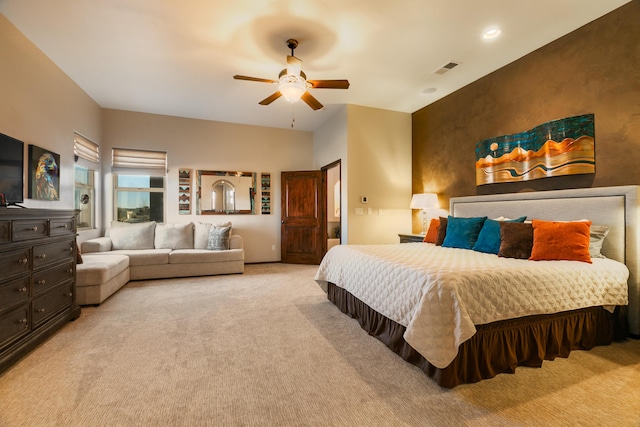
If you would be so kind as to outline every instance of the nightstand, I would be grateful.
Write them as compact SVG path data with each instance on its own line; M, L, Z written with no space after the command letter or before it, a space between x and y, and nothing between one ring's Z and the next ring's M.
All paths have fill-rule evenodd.
M398 235L400 239L400 243L421 242L423 242L423 240L425 236L421 234L398 234Z

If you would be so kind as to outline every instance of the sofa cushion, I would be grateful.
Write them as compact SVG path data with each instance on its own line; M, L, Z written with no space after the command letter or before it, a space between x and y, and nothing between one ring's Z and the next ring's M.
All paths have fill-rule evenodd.
M244 250L240 249L233 249L225 251L216 251L197 249L186 249L182 250L174 250L169 255L169 264L202 263L209 263L233 261L244 261Z
M190 221L189 223L171 224L157 224L155 230L155 235L154 244L156 249L192 249L194 240L194 226Z
M215 225L210 223L194 222L194 242L193 249L207 249L209 240L210 228ZM226 222L224 223L214 224L219 227L232 227L232 222Z
M129 257L130 261L129 265L132 266L167 264L169 261L169 254L172 249L145 249L143 250L121 250L111 251L112 254L126 255Z
M206 249L211 250L229 250L230 246L229 243L229 239L231 231L231 226L213 226L210 228L208 244Z
M152 222L139 223L132 224L113 221L109 236L111 238L113 250L121 250L154 249L154 238L156 223Z
M99 285L104 283L116 276L129 267L129 257L117 254L83 254L84 263L76 266L76 278L78 287L87 286Z

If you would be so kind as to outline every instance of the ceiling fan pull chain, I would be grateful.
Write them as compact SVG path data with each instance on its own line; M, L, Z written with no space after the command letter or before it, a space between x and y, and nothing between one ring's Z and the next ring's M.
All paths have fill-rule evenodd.
M295 120L295 114L294 108L295 108L294 104L291 104L291 109L292 117L291 128L295 127L294 126Z

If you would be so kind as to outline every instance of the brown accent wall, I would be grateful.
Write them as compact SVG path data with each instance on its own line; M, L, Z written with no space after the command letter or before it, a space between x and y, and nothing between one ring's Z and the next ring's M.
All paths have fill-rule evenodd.
M412 192L433 191L440 193L441 206L448 207L449 198L455 196L537 190L640 184L640 0L636 0L537 50L440 100L414 113L412 119ZM487 138L526 131L546 121L588 113L595 113L596 175L549 178L514 184L497 184L475 187L475 143ZM415 217L413 229L419 228Z

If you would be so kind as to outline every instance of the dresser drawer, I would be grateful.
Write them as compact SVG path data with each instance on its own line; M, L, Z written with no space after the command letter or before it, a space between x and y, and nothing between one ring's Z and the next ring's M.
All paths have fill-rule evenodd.
M12 241L22 241L42 238L47 237L47 232L48 220L44 219L35 219L33 220L19 220L13 221L12 237Z
M71 305L73 297L72 289L73 281L70 281L53 289L45 294L33 300L32 305L33 326L34 328L51 316Z
M73 260L33 273L32 277L33 291L34 296L41 294L51 288L56 286L65 281L74 278Z
M0 221L0 244L4 243L8 243L11 242L11 222L9 221Z
M31 252L29 248L14 250L0 253L0 270L3 279L8 278L23 273L28 273L31 269Z
M29 316L30 312L28 303L20 307L0 315L0 347L19 337L29 332L30 328Z
M49 264L64 260L73 258L74 253L75 239L72 241L66 241L33 247L33 268L36 269L43 267Z
M29 302L30 292L30 276L25 276L25 277L1 284L0 285L0 311L10 307Z
M76 231L75 218L68 218L64 219L50 219L50 230L49 234L51 237L63 235L75 235Z

